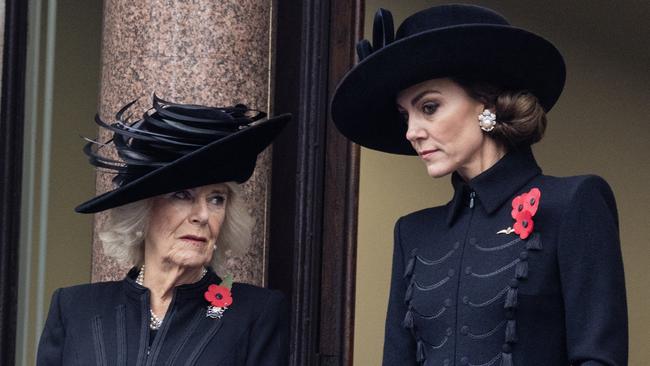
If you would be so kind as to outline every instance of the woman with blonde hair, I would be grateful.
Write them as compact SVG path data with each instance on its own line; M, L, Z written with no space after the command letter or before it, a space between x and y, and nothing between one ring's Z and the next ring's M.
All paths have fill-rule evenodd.
M253 221L245 206L239 185L253 174L257 156L283 128L291 116L285 115L266 119L265 114L240 105L229 107L213 107L165 102L154 96L153 107L135 121L129 121L125 114L134 102L128 104L117 113L115 123L108 124L96 117L97 124L114 132L112 139L105 143L90 141L84 149L93 165L115 172L116 188L79 205L76 210L82 213L93 213L110 209L108 222L99 234L105 253L120 263L134 266L123 280L63 288L55 291L37 355L37 365L200 365L285 366L288 359L288 311L283 294L275 291L233 282L229 276L223 277L227 259L245 250L250 242ZM100 153L107 144L113 144L121 160L114 160Z

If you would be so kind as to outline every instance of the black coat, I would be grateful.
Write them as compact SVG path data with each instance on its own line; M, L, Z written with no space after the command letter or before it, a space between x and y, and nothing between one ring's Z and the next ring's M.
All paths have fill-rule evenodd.
M612 191L604 180L596 176L582 176L561 178L542 175L529 148L509 153L492 167L466 184L455 173L452 178L456 194L447 205L415 212L399 219L395 227L395 242L390 296L387 316L383 365L388 366L426 365L445 366L457 365L508 366L627 365L627 315L623 268L619 242L617 211ZM535 187L542 191L532 235L523 241L517 234L496 234L501 230L513 226L511 201L515 197Z
M59 289L54 293L47 321L40 341L37 359L38 366L73 365L157 365L284 366L288 364L288 315L284 296L278 292L249 285L235 283L232 288L233 302L220 319L206 318L207 302L204 297L207 286L222 281L211 270L197 283L177 287L161 328L155 332L149 331L149 290L135 283L138 269L133 269L123 281L98 283Z

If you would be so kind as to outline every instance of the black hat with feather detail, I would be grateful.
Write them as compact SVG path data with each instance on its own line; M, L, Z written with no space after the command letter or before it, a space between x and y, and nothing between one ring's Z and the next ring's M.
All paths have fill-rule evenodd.
M104 143L90 139L83 149L92 165L115 174L113 181L115 189L88 200L74 209L81 213L94 213L165 193L216 183L233 181L242 183L249 179L254 170L258 154L267 147L292 117L288 113L267 119L264 112L253 110L242 104L229 107L212 107L199 105L172 103L161 99L154 95L152 108L143 113L140 119L130 122L130 115L126 114L135 102L130 102L117 112L115 123L107 124L97 114L94 121L100 126L113 132L113 137ZM119 160L104 156L101 150L109 146L115 147Z
M549 111L559 98L565 83L565 64L562 56L552 43L538 35L510 24L505 17L490 9L474 5L450 4L431 7L410 15L393 34L393 19L389 10L379 9L375 16L373 26L373 44L364 39L356 45L359 61L341 80L334 93L331 104L332 119L340 132L354 142L368 148L396 154L415 155L415 151L405 138L406 126L396 108L396 96L402 90L425 81L438 78L455 77L467 80L488 82L511 90L527 90L536 96L545 110Z

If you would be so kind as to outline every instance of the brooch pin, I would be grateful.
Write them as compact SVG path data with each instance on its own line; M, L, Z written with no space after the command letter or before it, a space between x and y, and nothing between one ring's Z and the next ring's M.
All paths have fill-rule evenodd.
M510 234L514 232L519 235L521 239L527 239L533 230L534 226L533 218L537 211L539 206L539 202L541 195L541 191L537 188L532 188L529 192L521 194L513 199L511 215L515 221L514 226L498 231L497 234Z
M231 289L233 281L232 277L228 274L219 285L213 284L209 285L207 290L204 294L204 298L211 304L207 306L206 318L207 317L214 319L220 319L231 304L233 300L232 298Z

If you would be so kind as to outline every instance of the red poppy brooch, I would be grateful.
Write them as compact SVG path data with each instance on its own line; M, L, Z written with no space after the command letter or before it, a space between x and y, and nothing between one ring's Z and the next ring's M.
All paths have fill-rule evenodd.
M207 290L204 294L204 298L210 303L207 308L206 316L210 318L217 319L221 318L223 314L233 302L231 291L233 281L231 276L226 276L224 280L219 285L213 284L209 285Z
M532 232L534 227L533 218L538 210L541 192L538 188L532 188L529 192L521 194L513 199L512 204L511 216L515 221L513 227L498 231L497 234L509 234L513 232L519 235L521 239L527 239Z

